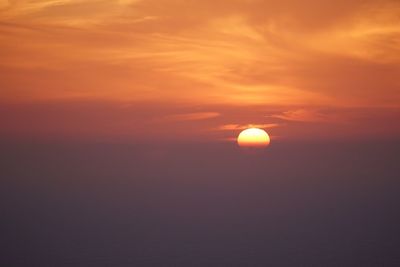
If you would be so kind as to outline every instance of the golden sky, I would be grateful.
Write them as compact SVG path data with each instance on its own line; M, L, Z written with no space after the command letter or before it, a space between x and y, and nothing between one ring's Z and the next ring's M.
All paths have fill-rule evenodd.
M229 138L251 123L264 128L277 138L359 137L360 135L394 137L400 136L400 127L396 125L400 116L400 1L396 0L269 0L115 0L0 0L0 75L2 135L69 136L140 139L153 138L180 139L201 138L216 140Z

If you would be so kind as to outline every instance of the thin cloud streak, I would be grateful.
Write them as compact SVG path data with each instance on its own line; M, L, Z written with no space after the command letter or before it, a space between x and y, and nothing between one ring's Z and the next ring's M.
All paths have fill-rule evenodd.
M279 127L281 125L274 123L271 123L267 124L248 124L244 125L236 124L229 124L223 125L218 128L218 130L228 131L243 130L249 128L258 128L267 129Z
M323 114L320 112L314 110L298 109L299 110L295 110L285 111L280 114L276 114L267 116L267 117L276 118L283 120L289 121L306 122L323 122L330 121L334 118L333 117L332 115Z
M199 112L195 113L181 114L171 115L167 117L168 120L179 121L193 121L210 119L215 118L220 116L222 114L220 114L216 112Z

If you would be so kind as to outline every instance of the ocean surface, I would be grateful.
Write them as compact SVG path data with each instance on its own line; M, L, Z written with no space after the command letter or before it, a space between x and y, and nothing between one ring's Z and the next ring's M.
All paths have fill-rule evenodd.
M0 153L0 266L10 266L219 266L400 266L400 141L320 142L273 142L265 151L244 151L233 143L129 144L112 144L68 142L1 142Z

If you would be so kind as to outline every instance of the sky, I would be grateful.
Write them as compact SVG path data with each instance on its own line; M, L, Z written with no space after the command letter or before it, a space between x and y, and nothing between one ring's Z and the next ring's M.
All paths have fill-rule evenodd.
M211 141L232 140L244 127L255 126L266 129L275 140L336 139L392 139L400 136L400 128L397 122L400 115L400 2L395 0L339 1L301 0L268 1L254 0L187 1L179 0L121 0L117 1L87 0L0 0L0 109L1 135L5 138L78 139L137 142L186 140L193 141Z

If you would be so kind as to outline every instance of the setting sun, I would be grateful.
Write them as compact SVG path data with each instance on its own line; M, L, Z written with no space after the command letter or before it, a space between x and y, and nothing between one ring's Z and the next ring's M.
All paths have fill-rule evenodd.
M269 136L264 130L256 128L248 128L250 129L243 130L239 135L237 139L239 146L244 147L253 147L262 148L267 147L270 143L270 138Z

